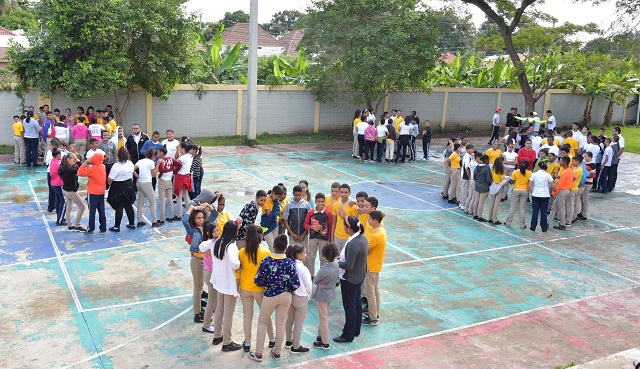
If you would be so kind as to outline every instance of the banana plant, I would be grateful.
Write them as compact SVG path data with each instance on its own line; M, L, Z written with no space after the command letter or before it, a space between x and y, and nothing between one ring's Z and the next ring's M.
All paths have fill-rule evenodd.
M210 43L205 43L200 51L203 61L201 68L206 83L219 84L245 84L249 81L247 77L248 67L244 55L248 47L238 42L233 46L227 46L226 50L223 50L223 43L222 34L225 25L221 24L218 30L212 39ZM203 40L203 30L198 36L198 41Z
M293 85L302 84L305 76L305 73L308 63L303 56L303 52L299 52L296 59L288 58L286 56L280 55L276 56L273 62L273 72L275 79L274 84L288 84Z

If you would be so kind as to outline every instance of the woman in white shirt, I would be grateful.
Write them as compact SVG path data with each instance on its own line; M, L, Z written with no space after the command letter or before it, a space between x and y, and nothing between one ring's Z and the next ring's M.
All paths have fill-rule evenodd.
M365 132L368 126L369 126L368 119L369 118L366 118L362 121L357 123L356 126L357 133L358 137L359 148L358 149L358 158L362 158L363 154L365 150Z
M532 210L531 231L535 231L538 223L538 216L540 216L540 224L543 232L546 232L548 228L547 217L546 210L547 212L551 190L555 189L556 184L550 174L546 173L547 166L545 162L538 162L538 171L532 174L529 180L529 190L532 196Z
M511 176L515 170L518 163L518 154L514 151L515 145L512 143L507 143L507 151L502 154L505 160L504 163L506 174L506 176ZM502 190L502 197L501 202L505 202L508 198L508 194L509 186L503 186Z
M192 146L185 142L180 143L180 149L176 156L181 155L177 158L181 163L181 167L174 179L174 193L177 197L178 216L182 218L183 210L183 202L186 206L190 201L189 192L193 190L193 183L190 170L193 161L193 157L189 152Z
M313 286L310 272L304 264L307 256L307 249L299 245L290 245L286 251L286 256L290 259L294 260L296 269L300 282L300 287L294 291L285 326L286 337L285 344L286 349L290 347L292 353L304 353L310 350L300 344L302 326L307 315L308 305Z
M135 229L134 220L134 213L132 205L135 200L135 194L133 186L133 181L134 165L130 160L129 154L126 148L123 147L118 150L117 155L118 162L114 163L108 176L107 181L110 186L107 202L115 211L115 222L114 226L109 228L110 231L116 232L120 232L120 226L123 215L123 210L126 211L128 221L127 228L131 229Z
M399 143L395 162L405 162L406 155L408 146L410 145L412 132L413 132L413 123L412 125L411 117L407 116L404 122L400 124L400 130L398 139Z
M145 158L140 160L135 164L135 168L139 172L135 174L138 178L137 183L138 195L137 214L138 221L137 226L140 227L146 225L143 219L143 214L142 210L146 199L148 198L152 217L152 228L158 227L162 225L157 219L156 214L156 203L154 191L152 184L152 179L156 176L157 172L156 166L154 160L156 157L156 151L152 148L147 148L145 154Z

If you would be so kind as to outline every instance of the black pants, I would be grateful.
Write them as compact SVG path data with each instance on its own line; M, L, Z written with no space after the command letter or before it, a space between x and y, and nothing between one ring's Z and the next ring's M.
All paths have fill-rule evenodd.
M612 164L610 167L608 179L607 190L612 192L614 188L617 180L618 164Z
M410 137L409 150L410 148L410 157L412 161L415 161L416 157L416 137L412 135Z
M384 154L386 147L386 138L383 137L382 142L377 142L377 157L376 159L379 163L380 162L382 161L382 157Z
M114 228L120 228L121 223L123 216L123 210L126 211L127 216L129 225L134 225L134 211L131 203L122 196L119 196L116 201L115 208L115 221Z
M397 149L396 160L396 161L405 162L405 158L407 153L407 149L410 143L410 135L401 135L398 140L399 144Z
M345 323L343 328L342 337L349 341L351 341L360 334L362 316L361 293L362 282L355 284L349 282L345 280L340 280L343 307L345 312Z
M95 212L98 211L99 219L99 226L100 232L106 232L106 222L104 194L98 195L90 194L88 195L89 209L89 222L87 231L91 231L91 232L95 230Z
M112 167L115 164L111 163L113 164L104 164L105 166L105 168L107 179L108 177ZM110 186L107 180L105 189L107 190L111 187Z
M365 143L365 155L364 159L367 160L372 160L375 158L374 155L376 141L372 141L366 140Z
M363 156L363 154L365 150L365 144L364 135L360 135L360 134L358 135L359 151L358 155L361 159Z
M423 149L423 157L424 159L428 159L429 157L429 153L430 143L431 139L430 138L427 140L423 139L422 141Z
M540 217L540 224L543 232L546 232L548 228L547 215L547 211L549 203L549 197L538 197L532 196L532 214L531 225L530 229L535 231L538 224L538 217ZM580 201L580 199L576 199L576 201Z
M499 135L500 127L498 126L492 126L492 132L491 136L489 140L489 145L491 145L494 140L499 140Z
M51 212L57 208L55 206L56 196L54 192L53 187L51 184L51 176L49 172L47 172L48 193L48 205L47 209L50 213Z

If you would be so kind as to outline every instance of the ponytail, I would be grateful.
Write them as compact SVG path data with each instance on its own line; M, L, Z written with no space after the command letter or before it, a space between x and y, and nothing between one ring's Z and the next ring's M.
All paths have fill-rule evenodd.
M345 220L345 226L346 226L355 232L358 231L361 233L364 233L364 226L359 222L357 217L355 216L348 216Z
M529 161L525 160L524 161L520 163L519 169L521 174L524 176L529 165Z
M538 168L545 171L547 170L547 164L545 162L541 161L538 164Z

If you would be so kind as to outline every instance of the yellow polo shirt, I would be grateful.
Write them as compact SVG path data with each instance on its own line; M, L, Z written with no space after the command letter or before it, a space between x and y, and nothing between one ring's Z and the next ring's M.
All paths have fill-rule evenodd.
M577 140L572 137L569 137L564 140L563 145L566 144L570 146L571 148L569 155L571 158L577 154L577 151L579 147L579 144Z
M257 286L254 281L256 274L263 259L271 255L271 252L267 249L263 247L258 247L257 258L257 264L253 264L246 252L246 248L239 250L238 257L240 262L239 277L239 287L245 291L258 292L263 292L264 288Z
M334 219L335 225L335 229L334 236L345 240L349 238L345 230L344 225L344 218L340 217L338 210L341 206L343 210L346 217L350 215L354 216L358 216L357 205L349 206L349 203L343 204L341 200L333 204L332 212Z
M514 186L514 190L528 190L529 180L532 174L532 172L528 170L526 170L525 175L521 175L523 174L519 170L515 170L512 175L512 178L515 182Z
M369 247L369 252L367 258L367 267L368 271L373 273L377 273L381 272L385 254L387 238L385 229L382 226L377 228L373 229L368 239Z
M583 173L582 166L579 166L573 169L573 180L572 184L571 191L578 191L580 181L581 181Z
M460 164L460 157L458 153L454 151L450 156L449 158L451 162L450 163L451 168L454 169L460 169L461 165Z
M496 159L501 156L503 152L500 149L494 150L491 148L484 153L489 156L490 160L490 164L494 164Z
M492 169L491 173L492 175L493 183L498 184L502 182L503 179L504 181L505 175L506 174L498 174Z
M19 122L16 122L12 125L14 134L14 136L21 136L24 131L24 127L22 122L21 121L17 121Z

